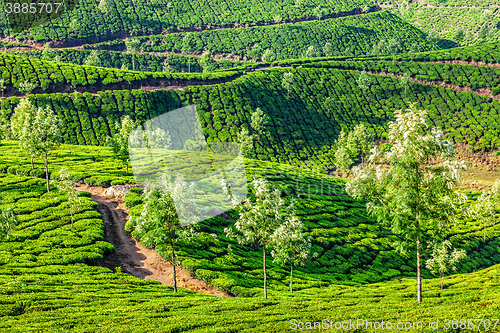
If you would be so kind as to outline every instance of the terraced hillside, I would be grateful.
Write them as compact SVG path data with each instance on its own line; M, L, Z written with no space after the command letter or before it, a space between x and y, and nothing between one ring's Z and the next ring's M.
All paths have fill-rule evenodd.
M500 35L493 30L494 35L490 35L486 27L491 26L498 31L500 20L500 3L496 0L475 1L454 0L442 1L438 0L418 1L409 1L409 7L406 15L401 10L402 6L398 5L403 1L397 1L390 0L386 1L378 1L383 8L389 7L393 12L398 14L405 18L407 22L424 31L428 32L434 29L441 37L449 42L454 41L462 45L489 40L498 40ZM463 40L457 40L456 35L457 29L462 29L464 32Z
M3 75L14 82L23 82L27 78L36 82L53 82L50 87L56 91L71 91L70 81L79 92L90 88L92 93L77 93L37 94L30 96L38 106L50 104L63 120L63 132L65 143L102 145L107 137L113 133L115 121L128 114L136 121L141 122L186 104L196 103L199 117L208 141L235 141L241 126L250 128L250 115L258 106L271 117L272 123L257 145L256 157L260 159L298 165L307 159L319 165L330 165L332 157L331 147L341 129L350 129L360 122L368 125L377 137L384 139L387 121L391 120L393 112L414 102L430 111L429 116L435 125L443 129L452 140L469 144L478 149L499 148L499 118L500 106L497 96L500 85L498 68L486 65L478 66L418 61L399 61L393 65L391 59L377 58L343 61L322 59L296 60L275 63L276 67L262 68L255 71L239 69L204 74L160 73L144 73L55 63L4 55L4 62L20 59L32 63L35 68L53 68L51 77L34 77L39 71L29 73L30 67L17 61L15 65L4 67ZM10 116L20 98L12 97L2 101L3 124ZM362 70L372 71L371 84L365 92L355 83ZM293 73L293 83L290 94L282 87L282 77L287 72ZM476 48L465 49L456 56L467 61ZM142 86L148 90L117 90L112 87L127 87L128 80L138 88ZM400 78L405 73L411 77L405 89ZM496 44L490 44L492 54L483 48L483 54L494 55ZM425 59L431 57L424 53L419 56L402 56ZM95 94L98 83L105 90ZM163 90L171 85L178 89ZM97 83L89 87L89 80Z

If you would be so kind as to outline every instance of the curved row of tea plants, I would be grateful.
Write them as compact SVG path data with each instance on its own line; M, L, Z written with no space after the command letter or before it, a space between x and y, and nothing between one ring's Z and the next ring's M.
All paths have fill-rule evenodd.
M180 55L181 54L156 55L145 53L134 53L134 54L115 51L103 51L99 50L97 51L100 62L100 66L120 69L124 66L131 70L134 63L135 71L156 72L160 72L164 71L164 64L170 65L173 72L188 72L189 67L192 72L202 72L204 69L200 63L200 57ZM50 52L51 61L55 61L56 57L61 62L81 65L85 65L87 59L92 51L79 49L57 49ZM247 64L246 62L224 59L217 59L210 63L206 70L210 71L228 69ZM33 58L42 59L43 55L43 50L35 50L26 52L20 51L12 51L16 54Z
M245 57L255 44L259 44L263 50L270 48L275 53L276 59L300 58L310 46L314 47L318 56L325 54L323 50L325 43L329 42L332 47L332 55L349 55L362 56L371 54L373 45L377 43L382 39L386 40L395 39L399 42L399 52L407 52L413 50L425 51L431 49L424 33L403 21L398 17L387 12L379 12L363 15L325 20L244 28L209 30L193 33L196 41L195 52L199 53L206 49L214 53L228 53ZM172 33L172 34L137 37L143 45L143 51L154 52L182 52L182 40L187 33ZM111 50L125 50L125 43L122 39L113 41L93 44L84 47Z
M128 34L132 35L158 33L166 29L187 28L206 26L223 26L229 24L250 24L256 22L273 22L276 15L280 15L283 20L310 19L315 18L314 10L318 5L324 9L324 16L341 12L355 12L360 13L362 8L375 6L372 2L367 0L329 1L323 0L297 5L294 0L286 0L278 2L258 1L230 1L222 3L212 0L208 2L196 0L169 2L117 0L110 2L109 8L101 10L98 2L87 0L81 0L73 10L45 24L13 35L18 39L30 39L36 41L94 38L114 34Z

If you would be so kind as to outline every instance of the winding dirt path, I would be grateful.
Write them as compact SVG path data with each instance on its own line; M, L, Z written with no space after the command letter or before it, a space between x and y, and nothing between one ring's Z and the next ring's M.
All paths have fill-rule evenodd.
M76 189L80 191L86 191L91 193L91 198L98 203L98 210L102 215L104 226L105 240L114 245L116 252L106 255L99 265L113 270L117 267L121 267L123 272L145 280L152 280L161 282L164 285L173 285L173 271L171 263L162 258L155 250L144 247L140 242L134 240L124 228L125 224L128 219L128 210L123 204L123 199L104 197L104 189L101 187L92 187L82 184L77 184ZM228 294L211 287L208 283L194 278L191 273L179 266L176 266L177 284L180 287L201 293L213 295L231 297Z

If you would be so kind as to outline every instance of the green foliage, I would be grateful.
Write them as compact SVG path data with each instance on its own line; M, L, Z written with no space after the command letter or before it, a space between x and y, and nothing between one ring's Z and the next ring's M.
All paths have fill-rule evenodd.
M113 154L125 164L126 164L127 172L128 174L129 150L129 138L132 132L135 128L135 124L129 116L126 116L122 119L121 124L117 122L115 124L115 134L111 137L107 137L106 145L112 148Z
M432 46L426 40L425 34L416 28L404 22L400 18L385 11L322 20L320 25L315 21L309 21L293 23L283 23L279 25L256 26L245 28L207 30L199 32L193 32L198 50L209 50L214 54L223 53L229 53L241 56L248 56L254 60L261 59L264 50L271 49L277 60L299 58L312 45L318 54L327 42L332 45L332 56L342 56L348 47L354 56L364 56L371 53L374 44L382 39L387 40L394 38L399 43L401 52L408 52L413 44L418 44L420 51L432 50ZM178 53L183 52L183 39L187 33L170 33L165 35L160 35L137 37L144 45L144 51L151 52L171 52ZM90 47L105 50L125 50L123 40L119 39L114 41L95 44Z
M430 270L435 276L437 274L441 277L442 281L444 280L444 276L449 270L456 271L456 265L458 262L466 257L466 253L463 249L461 250L455 249L450 253L447 252L451 249L452 245L447 239L441 243L435 243L432 248L432 256L426 262L426 268ZM442 282L441 286L441 290L443 290L443 282Z
M453 146L443 138L442 132L436 129L428 130L425 110L417 110L413 104L406 112L396 111L396 120L390 123L388 139L392 146L388 152L384 153L373 151L369 158L370 164L365 168L356 168L354 171L355 179L346 185L346 191L355 198L370 200L367 204L368 212L388 227L400 238L394 245L403 253L410 248L417 248L417 271L418 277L417 300L421 303L421 278L420 253L422 245L430 233L433 237L441 237L449 221L457 223L455 215L457 210L456 204L464 200L463 196L453 191L460 178L459 170L466 167L465 162L450 161L453 156Z
M59 172L59 180L56 184L56 188L63 193L67 197L71 219L71 224L73 228L74 220L74 215L79 208L82 203L79 198L78 191L73 187L75 186L74 182L70 180L70 176L66 169L62 168Z

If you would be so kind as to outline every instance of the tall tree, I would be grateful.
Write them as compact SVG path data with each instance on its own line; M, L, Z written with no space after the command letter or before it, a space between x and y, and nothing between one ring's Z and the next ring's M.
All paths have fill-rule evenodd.
M306 50L304 56L306 58L310 58L317 57L318 55L316 50L314 46L312 45L310 45Z
M294 266L303 266L311 257L311 239L305 236L304 231L304 226L297 216L295 215L295 211L291 209L289 218L281 225L276 230L271 237L270 246L272 249L271 253L273 260L281 265L290 265L290 293L293 293L293 272ZM317 257L317 252L312 255Z
M314 16L316 16L318 20L319 23L321 19L321 18L326 15L327 10L326 9L321 7L322 6L318 6L314 8L313 11Z
M457 202L465 200L466 196L453 190L460 179L460 170L466 168L466 163L451 160L454 154L453 145L444 139L441 131L434 128L429 133L426 121L427 111L417 110L414 104L405 113L398 109L395 113L395 121L389 123L388 141L393 145L383 153L375 149L369 157L370 164L366 168L354 167L354 180L346 185L346 192L355 198L369 200L367 207L369 214L376 216L378 220L389 227L397 235L398 240L395 244L398 250L404 252L410 249L416 250L417 282L417 299L419 304L422 298L421 254L422 246L429 238L441 238L451 220L456 223Z
M428 32L426 39L432 46L434 50L437 46L437 44L440 39L440 37L437 31L433 28Z
M241 147L242 155L247 158L255 158L255 153L253 143L253 137L245 127L243 127L241 131L237 133L237 140Z
M405 96L407 94L407 90L409 82L410 76L409 74L405 72L400 80L401 86L404 87L404 92Z
M61 144L62 138L60 121L56 115L48 105L44 108L39 107L36 113L33 124L33 131L31 134L33 138L35 150L35 154L41 156L44 162L45 168L47 192L50 192L49 182L48 161L48 152L56 148Z
M456 43L461 44L464 40L466 36L465 30L461 27L457 27L455 30L452 38Z
M430 270L432 274L440 276L441 280L441 291L443 291L444 280L444 276L450 269L456 272L456 264L461 260L466 257L466 253L463 249L461 250L455 249L450 253L448 252L452 245L449 240L446 240L441 243L435 243L432 248L432 257L426 261L426 268Z
M137 39L131 38L133 39L129 39L125 40L126 50L127 48L127 53L131 53L132 55L132 70L135 70L135 54L139 52L141 49L141 42Z
M251 200L247 197L240 204L231 193L230 189L224 181L222 181L223 190L232 202L232 206L239 214L238 220L234 223L234 227L229 228L225 228L226 235L237 240L241 244L249 244L262 246L263 256L264 290L264 298L267 298L266 247L270 244L272 236L280 225L290 223L289 221L293 218L292 207L286 205L281 195L281 189L276 189L272 190L268 182L264 179L254 179L252 183L256 200Z
M42 52L42 56L41 59L44 60L51 60L52 58L52 51L50 45L50 43L46 43Z
M287 90L287 97L291 96L290 95L290 91L292 87L293 83L293 73L289 72L285 72L282 79L282 87Z
M98 7L101 12L106 14L107 16L110 13L113 7L113 0L100 0Z
M93 66L102 66L98 50L92 50L84 62L84 65Z
M171 258L173 269L174 292L177 292L176 265L175 245L181 240L187 240L193 236L195 227L193 218L198 210L194 197L194 183L190 184L184 181L181 175L174 176L168 173L166 167L159 179L154 183L147 183L144 190L144 203L141 214L137 217L132 217L131 224L135 225L135 234L140 237L143 244L150 247L167 246L170 248ZM181 223L181 219L187 224L183 226Z
M251 120L251 126L254 131L259 135L263 134L265 129L265 127L270 121L270 117L266 114L264 113L262 109L258 107L253 113L252 111Z
M364 71L360 73L358 78L356 81L358 85L358 86L364 93L368 88L370 84L371 80L371 79L370 75L364 70Z
M476 203L468 209L468 215L482 223L483 225L484 242L486 242L486 228L495 224L495 222L497 219L496 215L497 211L500 211L500 180L497 180L491 189L491 190L483 192L478 198Z
M398 51L399 47L399 44L396 39L390 39L387 45L388 52L391 56L392 54L393 62L393 66L395 62L395 55Z
M186 53L188 56L188 71L190 74L190 59L189 55L195 51L196 49L196 39L194 33L187 33L184 37L182 41L182 52Z
M108 137L106 141L106 145L112 148L113 153L115 157L123 161L126 165L126 169L127 175L129 171L128 167L129 161L129 138L131 134L135 127L135 125L131 118L127 115L121 119L121 124L116 121L115 126L116 131L113 137Z
M212 57L210 51L205 51L202 55L199 60L199 62L203 69L203 72L206 72L211 71L216 69L216 63Z
M260 59L261 59L263 51L261 46L258 44L254 44L251 49L247 52L247 56L251 59L258 61Z
M269 63L274 61L276 57L274 53L271 49L266 49L263 54L262 57L262 61L268 63Z
M408 14L409 8L409 4L408 0L399 0L397 3L399 13L404 21L405 19L406 21L406 15Z
M79 197L78 191L74 187L74 183L71 179L69 174L64 167L59 171L59 180L56 184L56 188L62 192L68 197L67 201L69 206L71 219L71 226L73 226L74 220L74 215L81 205L81 201Z
M19 103L14 110L14 113L11 119L11 130L14 138L19 140L19 144L21 148L29 153L31 162L32 170L34 170L33 160L36 153L36 149L34 139L32 135L34 128L34 121L37 110L35 106L32 105L31 101L27 98L22 98Z
M323 48L323 53L326 54L324 55L329 57L333 56L334 51L333 48L332 44L328 42L326 42Z
M0 90L2 94L2 99L4 96L4 92L6 88L5 84L5 80L6 79L2 78L0 80Z

